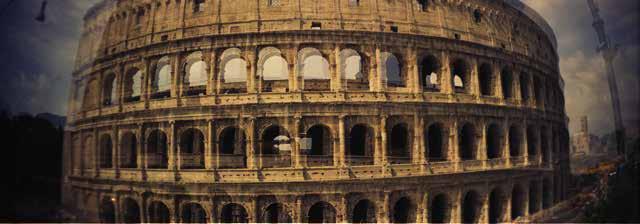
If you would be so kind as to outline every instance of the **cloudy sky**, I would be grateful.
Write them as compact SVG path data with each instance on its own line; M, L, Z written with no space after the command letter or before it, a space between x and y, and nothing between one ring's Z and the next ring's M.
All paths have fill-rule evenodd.
M14 0L8 6L9 0L0 0L0 34L0 64L2 68L0 78L0 107L10 109L13 113L24 112L36 113L47 112L66 114L66 103L68 96L69 82L84 12L98 0L49 0L46 23L40 24L33 19L37 14L41 0ZM558 38L561 71L566 83L565 93L567 101L567 111L571 120L571 130L575 130L580 116L588 115L592 131L599 135L612 131L611 103L607 81L603 71L603 61L596 51L597 39L591 24L592 20L586 0L522 0L542 15L554 29ZM619 44L621 50L616 65L625 121L628 126L637 126L640 116L639 100L640 92L638 77L640 73L639 55L640 25L640 0L599 0L603 15L612 40Z

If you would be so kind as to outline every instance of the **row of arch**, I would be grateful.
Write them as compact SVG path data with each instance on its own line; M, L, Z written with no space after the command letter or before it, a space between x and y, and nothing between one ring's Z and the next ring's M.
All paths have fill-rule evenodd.
M293 60L276 47L265 47L259 51L257 61L253 62L250 55L238 48L230 48L221 52L215 64L208 63L210 56L200 51L192 52L181 61L178 67L174 59L164 56L152 62L149 66L150 75L143 74L143 70L136 67L128 68L124 73L122 82L118 82L118 77L115 72L106 72L101 81L100 88L86 88L85 85L95 87L96 77L86 83L79 83L76 94L76 100L83 103L82 108L94 106L90 101L99 97L104 107L118 103L121 98L125 103L140 101L145 94L149 94L149 98L154 99L173 97L172 88L177 88L174 93L184 96L208 95L207 88L215 88L218 93L225 94L246 93L250 87L260 92L287 92L297 88L304 91L329 91L335 88L351 90L373 90L377 84L371 73L376 57L350 48L340 50L338 65L333 65L327 58L334 58L329 54L312 47L307 47L300 49ZM412 82L417 82L417 87L428 92L444 92L443 84L446 80L451 80L450 85L454 93L475 94L513 99L520 98L527 103L532 98L539 103L552 103L560 106L561 90L537 76L531 76L526 73L515 75L513 69L507 66L496 72L493 64L488 62L479 62L478 68L472 68L471 63L463 58L453 58L448 68L450 72L450 79L443 78L446 69L437 56L427 53L420 57L417 63L418 71L418 80L412 81L409 61L402 57L402 53L391 51L381 51L379 56L380 81L384 87L413 87ZM341 82L339 87L332 87L332 73L337 73ZM289 81L296 73L300 77L298 87L289 85ZM477 72L479 89L476 94L471 86ZM259 81L253 80L252 75L255 63L255 75ZM101 89L101 94L93 93L97 89ZM215 82L211 87L207 87L210 81ZM297 68L297 72L290 72ZM174 78L176 74L181 78Z
M479 191L471 189L463 192L459 200L447 193L437 193L426 202L428 223L448 223L452 222L473 223L499 223L512 221L551 207L553 203L551 192L551 184L549 178L541 181L531 180L526 188L521 184L516 184L510 189L504 189L498 186L492 189L485 196ZM334 223L339 221L337 217L345 213L343 217L351 223L373 223L380 222L380 215L387 216L389 222L396 223L411 223L422 222L418 217L420 206L418 201L409 196L399 196L388 205L388 214L379 214L385 207L358 193L350 193L346 197L351 197L356 200L347 200L346 210L338 210L332 203L320 200L309 205L301 218L303 222L314 223ZM217 222L226 223L246 223L251 221L266 223L290 223L296 220L293 209L285 203L278 202L273 196L260 196L256 199L262 208L257 214L257 220L252 220L249 210L240 203L231 202L224 204L218 212ZM186 202L180 206L178 223L206 223L211 221L211 213L205 207L196 202ZM146 209L147 221L153 223L167 223L172 222L170 209L164 202L155 200L150 202ZM129 198L124 198L121 203L121 222L130 223L137 223L141 222L142 211L136 200ZM115 198L103 198L100 203L99 214L101 222L112 223L116 222ZM457 206L459 206L459 212L455 212Z
M456 126L458 131L452 131L452 127L440 122L431 123L424 127L421 139L414 134L415 130L408 123L397 122L387 127L385 132L387 136L386 153L387 161L391 163L410 163L415 156L422 155L426 161L436 162L443 161L494 159L526 156L530 158L541 156L543 163L548 163L555 152L551 147L556 147L554 136L549 136L544 127L530 125L525 128L518 124L511 124L507 127L497 123L492 123L480 128L469 122L463 122ZM278 166L287 167L291 166L292 147L296 145L296 136L310 140L310 144L301 150L301 155L321 161L307 164L311 166L332 166L334 162L333 158L338 150L340 137L344 138L344 160L351 165L374 165L376 137L382 133L377 133L375 128L365 123L355 123L345 128L345 136L341 136L325 124L316 124L308 128L299 136L291 135L287 128L274 123L261 130L255 142L248 139L248 133L241 126L228 126L212 136L212 152L221 157L218 168L247 168L249 154L261 157L273 157L276 161L270 162L266 160L260 166L265 168ZM144 137L137 136L133 131L125 131L120 136L119 147L115 149L112 134L101 134L99 146L99 168L114 168L114 161L121 168L139 168L164 169L169 168L171 138L161 129L150 129ZM208 140L201 128L187 128L177 133L177 152L181 169L204 169ZM424 144L424 153L415 154L415 144ZM92 148L90 138L85 140L84 152ZM453 147L457 147L457 155L452 154ZM255 152L247 152L247 148L254 148ZM141 158L140 153L144 153L145 162ZM86 162L92 160L85 157ZM457 141L451 139L452 135Z

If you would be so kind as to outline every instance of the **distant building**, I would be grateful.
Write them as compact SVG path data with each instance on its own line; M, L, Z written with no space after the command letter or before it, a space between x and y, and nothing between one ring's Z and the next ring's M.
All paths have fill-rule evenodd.
M595 135L589 133L588 124L588 118L585 116L580 119L581 125L580 132L572 136L571 141L571 152L572 156L584 156L598 154L605 154L607 150L607 146L606 141Z

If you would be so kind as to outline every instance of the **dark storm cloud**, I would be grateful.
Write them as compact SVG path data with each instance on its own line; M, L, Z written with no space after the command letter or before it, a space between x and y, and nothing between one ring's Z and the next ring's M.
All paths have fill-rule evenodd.
M16 0L0 17L0 53L2 93L0 99L0 107L7 103L14 112L51 112L65 115L71 73L81 28L83 13L98 0L49 0L46 23L41 24L33 20L39 9L40 0ZM603 71L603 62L595 50L597 40L593 29L591 15L585 0L523 0L547 19L555 31L558 39L561 72L566 82L565 91L568 115L572 121L571 128L575 129L580 116L589 115L591 129L598 134L609 132L612 128L611 106L607 81ZM637 77L640 72L638 63L640 47L638 41L640 37L639 20L640 12L638 0L600 0L602 12L612 39L621 45L621 51L616 64L626 123L630 125L639 119L638 102L639 90ZM9 0L0 0L0 5L4 5Z
M41 0L15 0L8 6L9 0L0 0L0 7L8 7L0 15L0 69L0 83L2 83L0 102L1 107L9 107L14 112L29 112L33 113L50 112L61 114L66 113L66 104L72 68L84 13L91 5L95 4L96 0L50 0L46 13L47 19L45 23L39 23L34 19L37 15L41 4Z

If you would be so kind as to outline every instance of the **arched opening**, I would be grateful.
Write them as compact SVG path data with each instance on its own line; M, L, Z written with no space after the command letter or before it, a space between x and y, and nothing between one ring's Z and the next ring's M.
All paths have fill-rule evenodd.
M221 216L220 221L223 223L247 223L248 221L248 214L245 208L241 205L233 203L231 203L224 206L221 211Z
M203 53L199 51L189 54L186 58L186 60L183 66L182 76L183 80L183 85L184 95L189 96L193 96L202 95L206 94L206 86L208 78L207 69L207 64L204 60Z
M415 207L411 200L410 199L406 197L402 197L397 201L393 207L392 212L392 223L414 223L415 221Z
M122 211L123 211L122 217L124 223L140 223L141 218L140 215L140 208L137 202L134 200L130 198L126 198L123 202L123 207Z
M324 57L320 51L314 48L305 48L300 50L298 54L298 58L300 62L299 67L300 75L302 76L304 85L303 87L305 91L322 91L330 89L330 68L328 60Z
M527 152L529 157L532 158L537 154L537 144L538 136L537 136L535 127L530 125L527 129Z
M534 76L534 82L533 86L534 92L534 96L536 103L537 106L539 107L543 106L544 102L543 90L544 86L543 81L542 79L536 76Z
M465 123L459 130L458 142L460 158L462 160L476 160L476 132L474 126L469 123Z
M529 188L529 214L532 215L539 211L540 209L540 195L538 190L539 188L539 182L535 181L530 181Z
M488 159L492 159L501 158L502 156L502 132L500 128L501 127L496 124L492 124L488 126L486 138L487 155Z
M101 136L100 140L100 144L99 165L100 168L113 168L113 148L111 136L107 134Z
M171 222L170 217L170 212L167 206L163 203L158 201L153 201L149 206L148 213L149 211L149 222L152 223L167 223Z
M113 202L110 198L103 198L100 205L100 213L99 211L100 222L105 223L115 223L115 206Z
M545 178L543 181L543 189L542 193L543 205L543 209L547 209L551 207L553 203L552 190L551 182L549 178Z
M169 58L168 56L163 57L156 63L154 75L152 77L151 84L152 82L151 91L151 98L156 99L167 98L171 96L170 92L171 88L171 78L172 70Z
M470 85L469 70L467 64L464 60L460 59L456 59L451 65L451 75L453 83L452 84L456 93L465 93L469 94L470 92Z
M265 209L262 222L265 223L291 223L292 219L289 213L289 212L283 204L279 203L275 203L270 205Z
M182 204L181 215L181 223L207 223L208 221L207 213L201 205L197 203L187 203L183 205Z
M421 60L420 67L420 82L423 87L423 90L429 92L438 92L440 89L440 81L439 77L440 71L440 63L436 57L432 55L428 55Z
M492 96L494 95L493 86L493 72L491 67L489 64L483 63L485 64L480 65L479 70L478 68L479 76L480 94L484 96Z
M499 223L503 222L504 218L504 212L505 208L504 197L503 193L498 189L495 189L490 193L489 198L489 223Z
M126 74L124 82L124 102L133 102L140 101L142 91L141 91L143 84L143 76L141 71L135 68L129 70Z
M520 76L520 89L521 97L524 102L528 102L530 98L529 89L529 78L528 74L524 73Z
M517 219L517 218L525 215L525 208L526 204L525 197L525 192L520 185L515 185L512 192L511 209L511 220L513 220Z
M290 138L288 132L282 127L278 125L272 125L264 130L262 134L261 145L260 151L262 158L262 167L287 167L291 165L291 159L290 161L291 151Z
M404 77L403 77L401 60L398 59L398 57L391 53L387 52L383 52L381 55L382 63L382 67L383 81L390 87L406 87L406 81Z
M410 140L411 136L410 136L408 128L406 124L398 124L393 126L389 134L389 149L388 147L390 160L393 163L405 163L410 162L411 158L410 145Z
M420 11L425 12L428 10L429 4L428 0L418 0L418 3Z
M246 92L246 85L248 70L248 64L242 56L242 51L237 48L231 48L225 50L221 55L219 64L220 66L219 74L218 76L220 80L219 92L225 94L243 93Z
M262 83L261 92L289 92L289 65L285 58L284 59L281 52L278 48L268 47L261 50L259 54L258 69L258 74L262 79Z
M316 125L307 130L306 136L311 139L311 147L307 154L307 165L312 166L329 166L333 164L333 148L332 150L333 143L330 132L329 128L323 125Z
M509 152L511 157L518 157L522 156L522 144L521 137L522 135L520 127L516 126L517 125L512 125L509 129Z
M117 85L116 78L115 74L111 73L110 73L104 77L103 84L102 94L103 98L103 102L102 102L104 106L110 106L116 104L117 100L117 93L116 89Z
M370 90L369 84L368 69L368 63L366 58L356 51L352 49L345 49L340 52L341 64L341 76L343 80L343 84L345 89L352 90Z
M121 168L137 168L137 145L138 143L135 135L131 132L127 132L123 134L121 141L120 162Z
M430 206L429 222L432 223L448 223L450 219L450 215L449 211L450 211L449 201L446 195L444 194L439 194L432 199Z
M166 169L168 164L168 155L167 138L165 133L159 130L154 130L149 134L147 142L147 156L146 154L148 168L155 169Z
M237 127L226 127L221 133L219 139L219 161L218 168L246 168L246 138L243 130Z
M549 158L550 158L550 155L549 155L551 151L550 148L549 140L555 138L559 138L555 135L552 136L555 136L550 138L547 136L549 135L544 132L540 132L540 143L541 149L542 163L544 164L548 164L551 162ZM539 130L547 130L547 129L543 127Z
M204 161L204 136L200 130L191 128L183 132L180 138L181 168L184 169L201 169L205 168Z
M348 162L352 165L369 165L373 163L373 129L365 124L359 124L352 127L350 133L349 131L347 150L346 150Z
M310 223L335 223L336 221L336 211L334 207L330 204L326 202L322 201L318 202L311 206L309 210L307 215L308 219L307 222Z
M444 145L445 140L446 136L444 132L444 126L440 123L434 123L428 127L425 140L428 152L427 155L429 161L445 161L447 156Z
M514 94L513 93L513 76L511 70L507 68L504 68L501 73L501 79L503 95L505 99L512 99Z
M474 191L470 191L465 194L465 195L462 202L462 222L465 223L479 223L480 213L480 211L482 207L482 202L478 193Z
M358 201L353 210L352 219L350 222L355 223L376 223L376 213L375 204L367 199L363 199L363 200Z

